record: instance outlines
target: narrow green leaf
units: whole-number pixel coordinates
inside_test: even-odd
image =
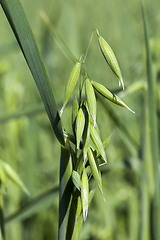
[[[25,186],[24,184],[18,175],[11,167],[11,166],[4,162],[3,161],[3,165],[4,171],[6,175],[7,176],[23,191],[29,196],[30,196],[30,194],[28,190]]]
[[[0,160],[0,186],[4,186],[3,185],[5,186],[6,179],[5,174],[3,162],[4,161]]]
[[[72,143],[76,145],[76,140],[74,136],[68,133],[64,130],[63,132],[66,139],[70,140]]]
[[[70,49],[67,45],[65,39],[64,40],[58,32],[55,25],[54,24],[52,20],[51,22],[51,20],[43,10],[40,13],[40,15],[42,19],[46,25],[50,33],[54,39],[59,48],[64,56],[68,59],[71,64],[74,64],[76,60],[76,58]]]
[[[65,145],[64,140],[62,128],[59,114],[57,108],[50,82],[41,56],[39,51],[31,29],[26,17],[22,6],[19,0],[0,0],[0,3],[5,13],[11,27],[13,31],[24,56],[32,74],[35,81],[43,102],[47,113],[51,123],[52,127],[57,138],[62,145]]]
[[[91,203],[95,193],[97,185],[89,192],[89,207]]]
[[[2,197],[3,199],[3,197],[0,191],[0,230],[1,228],[0,232],[1,230],[2,239],[5,240],[6,239],[5,236],[6,235],[5,232],[4,215],[3,212],[3,202],[2,204],[3,200]]]
[[[104,161],[107,163],[107,160],[103,145],[103,144],[99,135],[95,128],[90,124],[90,134],[92,139],[94,143],[97,148],[97,149],[101,155]]]
[[[105,150],[108,145],[109,144],[114,132],[110,135],[108,136],[110,137],[105,138],[107,139],[103,141],[103,146]]]

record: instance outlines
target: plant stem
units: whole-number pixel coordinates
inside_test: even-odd
[[[0,227],[1,231],[2,239],[5,240],[5,227],[4,222],[3,207],[3,197],[1,187],[0,189]]]
[[[69,147],[66,142],[66,146],[65,147],[61,147],[61,151],[60,170],[60,180],[59,199],[59,223],[58,240],[65,240],[66,238],[67,233],[68,229],[67,227],[68,223],[68,219],[70,211],[70,208],[72,200],[73,186],[71,176],[72,178],[72,161],[70,152]]]
[[[144,27],[145,40],[146,50],[146,64],[147,70],[148,92],[148,105],[149,111],[150,133],[150,137],[151,151],[153,164],[154,178],[154,190],[153,197],[151,201],[151,227],[152,239],[154,240],[158,240],[160,237],[160,221],[159,190],[159,169],[158,148],[158,130],[157,119],[156,98],[156,80],[154,75],[153,74],[153,67],[150,48],[149,43],[149,39],[147,26],[146,19],[146,14],[143,0],[141,1],[142,5],[142,12]]]

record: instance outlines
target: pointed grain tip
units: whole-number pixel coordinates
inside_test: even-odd
[[[95,128],[96,123],[96,119],[93,119],[93,128]]]
[[[100,35],[97,29],[93,29],[96,31],[98,37],[100,37]]]
[[[119,79],[119,88],[122,84],[122,88],[124,91],[124,83],[122,79]]]
[[[103,157],[106,164],[107,164],[107,158],[105,152],[103,156]]]
[[[65,107],[62,107],[60,111],[60,116],[61,118],[64,108]]]
[[[84,223],[86,221],[88,212],[86,211],[84,211],[83,216]]]
[[[100,189],[104,202],[106,202],[103,192],[102,188],[100,187],[98,188]]]
[[[135,114],[137,114],[135,112],[128,107],[128,110]]]

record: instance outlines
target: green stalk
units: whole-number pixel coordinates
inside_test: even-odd
[[[61,147],[61,151],[60,170],[60,180],[59,199],[59,225],[58,236],[58,240],[65,240],[67,235],[67,232],[70,231],[66,226],[71,227],[71,225],[68,225],[68,221],[73,194],[72,172],[72,161],[69,146],[66,146],[69,145],[66,141],[66,145],[65,147]]]
[[[149,204],[150,205],[149,195],[148,188],[146,181],[146,177],[143,173],[140,179],[141,183],[140,184],[140,217],[139,215],[140,222],[140,226],[139,228],[140,232],[139,234],[140,238],[138,239],[143,240],[149,240],[150,238],[150,231],[149,226],[150,214],[149,212],[150,208]]]
[[[0,232],[2,236],[2,239],[5,240],[5,226],[4,222],[3,207],[3,198],[1,186],[0,187]]]
[[[53,36],[55,41],[56,41],[56,43],[61,51],[64,55],[69,61],[71,64],[75,64],[76,60],[77,62],[77,57],[75,56],[74,55],[67,45],[63,38],[61,36],[56,29],[56,28],[53,23],[49,18],[43,10],[42,12],[41,10],[40,15],[46,26],[51,35]]]
[[[143,164],[143,171],[141,175],[140,182],[141,182],[140,187],[140,222],[141,224],[139,229],[140,231],[140,238],[141,240],[145,240],[150,239],[151,235],[150,230],[150,206],[151,198],[153,194],[154,184],[153,167],[151,151],[150,136],[149,114],[148,105],[148,99],[146,95],[146,92],[144,92],[143,99],[142,98],[143,103],[142,112],[142,123],[141,121],[142,129],[142,156],[139,156],[142,158]]]
[[[150,137],[151,151],[153,164],[154,180],[154,190],[153,197],[151,201],[151,225],[152,239],[155,240],[159,240],[160,236],[160,213],[159,192],[159,173],[158,144],[158,128],[157,119],[156,98],[156,80],[154,75],[153,74],[153,67],[151,55],[151,52],[149,44],[149,38],[147,25],[146,18],[146,14],[143,0],[141,0],[142,8],[142,13],[144,28],[145,39],[146,53],[146,63],[147,71],[148,93],[148,103],[149,117],[150,133]]]

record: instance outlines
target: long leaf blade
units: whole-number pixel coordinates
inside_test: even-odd
[[[31,29],[26,17],[22,6],[19,0],[0,0],[1,5],[5,13],[7,18],[16,38],[24,56],[32,74],[35,81],[45,107],[47,113],[51,123],[52,127],[57,138],[62,145],[64,145],[64,138],[60,118],[57,107],[52,90],[46,70],[35,40]]]

